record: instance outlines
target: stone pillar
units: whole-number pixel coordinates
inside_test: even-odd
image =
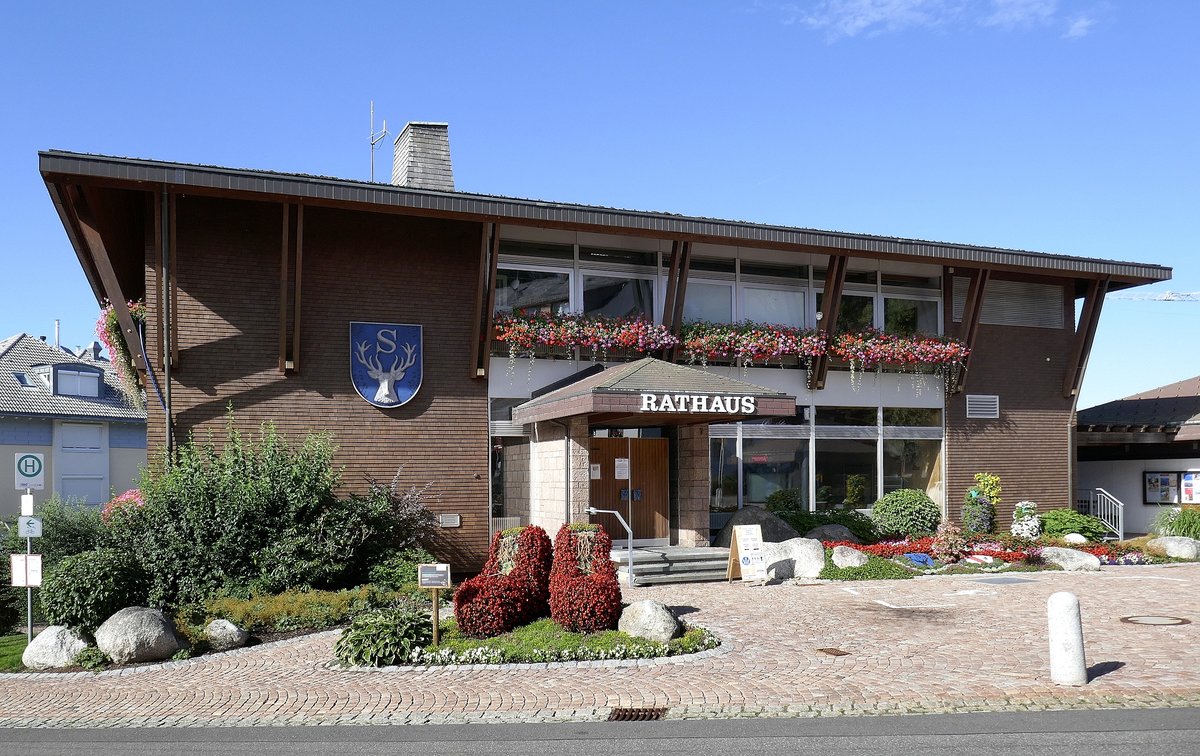
[[[589,426],[587,417],[576,417],[569,420],[571,485],[570,490],[570,500],[571,522],[588,522],[589,516],[584,511],[590,504],[590,466]],[[551,533],[552,538],[556,533]]]
[[[676,436],[675,451],[678,473],[678,545],[690,547],[709,547],[709,434],[707,425],[679,426]]]
[[[529,471],[530,481],[529,524],[541,526],[553,538],[564,523],[570,521],[586,521],[588,516],[584,512],[588,505],[590,492],[588,426],[586,417],[567,420],[568,428],[556,422],[535,423],[531,433]],[[568,490],[570,495],[568,516]]]

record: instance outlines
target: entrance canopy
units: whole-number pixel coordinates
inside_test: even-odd
[[[693,367],[675,364],[652,358],[643,359],[583,377],[578,381],[537,397],[513,409],[513,421],[524,424],[588,415],[590,424],[629,427],[723,423],[757,417],[792,416],[796,415],[796,397]]]

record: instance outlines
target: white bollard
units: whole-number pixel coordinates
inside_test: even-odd
[[[1079,601],[1075,594],[1068,592],[1057,592],[1048,597],[1047,608],[1051,678],[1055,684],[1071,686],[1082,686],[1088,682]]]

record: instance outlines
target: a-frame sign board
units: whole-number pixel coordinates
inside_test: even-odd
[[[732,540],[727,568],[727,581],[732,582],[736,577],[744,582],[754,582],[765,583],[767,579],[766,565],[762,545],[761,525],[749,525],[735,526]]]

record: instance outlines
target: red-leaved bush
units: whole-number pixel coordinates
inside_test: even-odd
[[[548,614],[549,578],[552,556],[550,539],[542,527],[528,526],[496,533],[491,544],[488,559],[480,575],[463,582],[455,593],[454,608],[458,629],[466,636],[479,638],[494,637]]]
[[[567,631],[587,633],[615,629],[621,612],[621,593],[614,564],[611,559],[611,539],[601,526],[595,525],[563,524],[555,538],[553,563],[550,578],[550,617]],[[586,565],[581,565],[581,555]]]

